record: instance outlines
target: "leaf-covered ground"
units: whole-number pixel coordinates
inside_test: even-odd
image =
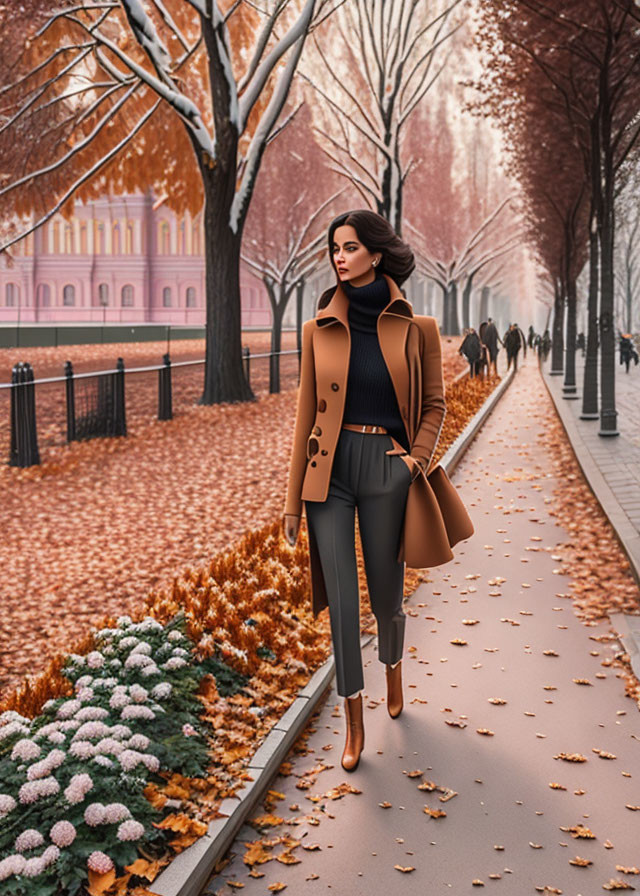
[[[281,768],[264,803],[257,808],[203,892],[224,896],[240,889],[249,894],[280,892],[302,894],[315,888],[363,896],[399,891],[408,896],[451,892],[464,896],[497,886],[510,894],[591,894],[639,887],[640,798],[638,788],[639,690],[605,614],[612,611],[639,612],[639,591],[612,531],[581,474],[532,357],[521,371],[463,460],[454,477],[476,525],[476,534],[456,550],[454,562],[429,572],[430,584],[423,584],[406,600],[407,628],[403,666],[405,709],[398,720],[387,717],[384,671],[372,642],[365,650],[365,746],[358,769],[350,775],[339,765],[344,742],[344,710],[335,687]]]
[[[261,527],[282,515],[297,393],[297,364],[294,359],[293,386],[279,394],[269,395],[265,364],[254,363],[257,402],[202,407],[195,404],[198,392],[194,387],[190,402],[174,400],[175,419],[159,423],[151,413],[129,416],[131,434],[125,439],[98,439],[66,446],[55,437],[43,456],[43,464],[22,470],[4,465],[0,467],[2,543],[0,547],[2,617],[0,621],[0,688],[3,696],[27,674],[39,671],[53,655],[67,649],[104,616],[134,612],[151,590],[168,585],[184,567],[205,565],[215,553],[234,544],[248,528]],[[122,353],[130,366],[145,364],[166,348],[162,343],[129,345],[28,350],[38,375],[51,374],[66,357],[87,358],[93,370]],[[457,354],[458,339],[443,340],[445,376],[447,382],[467,366]],[[255,351],[267,349],[269,337],[247,336]],[[25,351],[9,350],[2,362],[5,372]],[[198,345],[183,345],[183,351],[198,354]],[[50,424],[62,432],[64,420]],[[148,389],[157,395],[155,379]]]

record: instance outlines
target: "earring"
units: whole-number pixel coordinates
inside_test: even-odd
[[[374,260],[372,263],[372,267],[376,267],[377,263],[378,263],[377,260]]]

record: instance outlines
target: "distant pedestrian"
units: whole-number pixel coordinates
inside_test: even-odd
[[[637,366],[639,362],[639,357],[633,343],[631,334],[621,334],[619,342],[620,364],[624,364],[628,374],[631,361],[632,359]]]
[[[474,328],[470,327],[466,333],[465,337],[459,349],[459,354],[463,355],[467,360],[470,368],[469,373],[470,379],[480,374],[482,361],[482,345],[479,337]]]
[[[577,335],[576,345],[576,349],[582,351],[582,356],[584,357],[586,352],[585,335],[582,331]]]
[[[533,348],[534,340],[536,335],[535,332],[534,327],[530,324],[528,333],[527,342],[529,348]]]
[[[552,342],[549,332],[549,328],[546,328],[543,334],[541,342],[542,357],[545,361],[547,357],[551,348]]]
[[[488,352],[488,360],[489,362],[488,371],[490,375],[492,364],[496,377],[497,375],[497,358],[499,350],[498,343],[504,345],[498,334],[497,329],[490,316],[485,324],[481,326],[481,339]]]
[[[513,360],[514,368],[517,372],[517,359],[521,346],[523,349],[526,358],[526,342],[523,331],[519,327],[517,323],[512,323],[506,333],[503,340],[507,354],[507,369],[509,369]]]

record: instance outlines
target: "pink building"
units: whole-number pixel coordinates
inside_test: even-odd
[[[205,325],[205,280],[201,215],[179,217],[150,194],[104,198],[84,204],[77,204],[70,221],[58,215],[10,250],[10,257],[0,254],[0,323],[151,322],[176,325]],[[264,285],[248,271],[242,270],[242,327],[271,327],[271,312]]]

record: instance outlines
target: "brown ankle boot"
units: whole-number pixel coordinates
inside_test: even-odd
[[[341,762],[346,771],[354,771],[359,762],[360,754],[364,746],[363,704],[361,692],[357,697],[352,698],[344,697],[346,722],[346,742]]]
[[[401,673],[402,661],[400,661],[393,669],[389,664],[385,664],[387,685],[387,706],[389,714],[392,718],[396,718],[401,712],[403,708],[402,678]]]

